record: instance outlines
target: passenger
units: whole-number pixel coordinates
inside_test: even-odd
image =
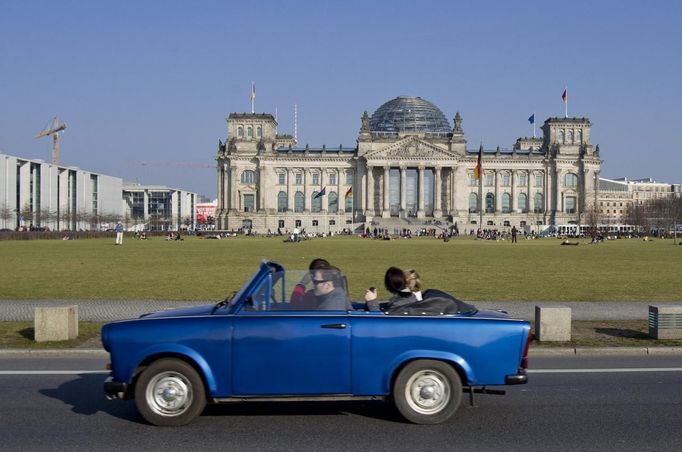
[[[407,286],[410,290],[415,296],[418,301],[422,301],[423,297],[421,292],[422,286],[419,274],[413,269],[409,269],[404,271]]]
[[[391,298],[386,302],[380,304],[377,300],[377,295],[376,291],[373,287],[368,290],[365,295],[365,299],[368,311],[382,311],[386,312],[399,307],[415,303],[417,299],[407,286],[407,282],[403,271],[396,267],[391,267],[385,272],[384,284],[387,291],[392,294]]]
[[[339,269],[331,265],[326,267],[317,269],[312,272],[312,280],[314,287],[313,291],[318,310],[351,310],[352,307],[348,301],[344,288],[343,278]]]

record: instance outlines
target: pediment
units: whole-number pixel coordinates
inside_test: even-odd
[[[367,160],[415,160],[415,161],[427,159],[431,160],[448,159],[448,160],[458,158],[455,154],[427,142],[417,137],[407,137],[397,142],[389,145],[381,149],[377,149],[364,155]]]

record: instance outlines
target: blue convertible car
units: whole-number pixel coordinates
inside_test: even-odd
[[[103,386],[108,398],[134,398],[139,411],[148,422],[157,425],[184,425],[200,415],[207,403],[277,400],[333,400],[392,399],[401,414],[411,422],[425,424],[443,423],[456,412],[464,392],[504,393],[486,386],[525,383],[530,326],[526,321],[511,319],[504,312],[469,309],[434,311],[427,307],[414,306],[397,313],[365,311],[365,303],[347,303],[345,309],[321,307],[293,301],[292,291],[301,280],[301,273],[286,270],[277,263],[264,261],[244,286],[226,301],[205,306],[146,314],[137,319],[111,323],[102,327],[102,341],[111,358],[111,374]]]

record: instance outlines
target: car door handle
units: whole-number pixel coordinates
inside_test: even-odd
[[[334,324],[325,324],[321,326],[322,328],[335,329],[344,329],[348,326],[344,323],[338,323]]]

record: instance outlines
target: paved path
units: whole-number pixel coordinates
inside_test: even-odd
[[[79,305],[79,319],[83,321],[110,321],[137,317],[144,313],[186,306],[194,306],[215,301],[160,301],[138,300],[0,300],[0,321],[33,321],[35,307],[45,307]],[[665,303],[635,302],[475,302],[474,305],[481,309],[501,309],[507,311],[512,317],[530,320],[534,319],[535,306],[539,304],[552,304],[571,307],[573,320],[640,320],[648,318],[648,305]]]

